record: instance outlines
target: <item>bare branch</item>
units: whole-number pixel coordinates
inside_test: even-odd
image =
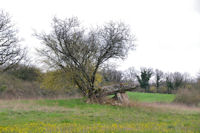
[[[11,22],[10,18],[8,14],[1,11],[0,14],[0,68],[4,70],[6,70],[12,67],[16,64],[20,62],[24,57],[26,52],[25,53],[25,49],[21,49],[18,44],[19,42],[19,40],[16,35],[17,33],[17,31],[11,23]]]
[[[95,87],[95,82],[96,74],[103,63],[112,58],[118,58],[125,59],[129,50],[134,47],[133,41],[134,37],[130,33],[129,27],[122,23],[117,23],[111,22],[100,28],[87,31],[83,28],[81,26],[77,18],[71,18],[63,20],[58,19],[54,17],[52,26],[53,30],[50,34],[43,33],[41,34],[36,34],[36,37],[41,40],[45,47],[45,48],[40,50],[40,54],[44,56],[48,61],[49,65],[65,70],[69,70],[73,73],[73,77],[77,85],[81,90],[85,94],[89,97],[93,94]]]

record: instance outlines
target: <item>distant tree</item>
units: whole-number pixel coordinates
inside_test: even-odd
[[[19,41],[18,37],[15,35],[17,35],[17,31],[14,27],[8,14],[3,11],[0,11],[0,69],[5,71],[6,70],[12,67],[17,64],[24,58],[25,54],[25,50],[20,48],[19,44],[18,46]]]
[[[168,89],[168,93],[171,93],[171,90],[176,90],[182,86],[183,86],[186,81],[186,78],[184,78],[184,75],[179,72],[173,72],[175,73],[166,74],[166,85]]]
[[[197,82],[199,82],[200,84],[200,72],[198,72],[197,77]]]
[[[100,71],[102,75],[104,82],[111,83],[119,83],[123,80],[122,79],[123,76],[121,71],[116,70],[115,66],[111,65],[105,65]]]
[[[165,74],[166,81],[167,91],[169,95],[171,92],[171,90],[175,89],[174,88],[173,75],[171,74]]]
[[[149,83],[151,76],[152,78],[153,73],[152,69],[148,68],[150,69],[144,68],[142,68],[140,72],[140,75],[136,75],[138,81],[140,85],[140,87],[145,89],[145,92],[149,92],[150,87]]]
[[[125,80],[127,81],[125,82],[131,82],[129,83],[135,84],[135,83],[137,80],[136,73],[137,73],[134,67],[131,67],[129,68],[125,71],[123,75],[124,79]]]
[[[156,69],[155,72],[156,88],[159,89],[160,86],[163,78],[164,74],[161,70]]]
[[[87,31],[81,27],[79,22],[77,18],[71,18],[62,20],[55,18],[53,20],[52,32],[49,34],[44,33],[35,35],[41,40],[44,45],[44,48],[40,50],[40,54],[46,57],[46,62],[48,65],[58,69],[58,68],[71,73],[74,83],[78,86],[82,93],[92,101],[98,101],[97,94],[99,90],[95,85],[96,75],[99,69],[104,63],[110,59],[114,58],[119,59],[117,58],[124,59],[127,55],[128,51],[134,47],[133,41],[133,37],[130,33],[129,27],[122,23],[116,23],[112,22],[108,23],[102,27],[92,30]]]
[[[184,81],[184,75],[179,72],[175,72],[173,75],[174,85],[174,89],[177,89],[183,85]]]

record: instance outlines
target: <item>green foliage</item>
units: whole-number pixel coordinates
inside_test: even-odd
[[[72,76],[75,72],[76,71],[72,72],[68,71],[69,72],[64,72],[61,70],[56,70],[52,71],[49,71],[45,73],[41,74],[40,82],[41,84],[41,88],[45,88],[44,89],[57,91],[58,90],[64,90],[68,92],[73,90],[77,90],[78,88],[78,87],[74,82],[72,78],[74,76]],[[95,89],[97,89],[99,88],[102,81],[102,77],[98,72],[96,75],[94,86],[95,84]]]
[[[152,76],[153,73],[151,69],[147,69],[145,68],[141,70],[140,75],[136,75],[138,81],[140,85],[140,87],[145,89],[145,91],[149,91],[149,86],[150,88],[149,83],[149,81]]]
[[[5,85],[0,85],[0,93],[4,92],[7,88],[7,86]]]
[[[101,85],[103,78],[101,74],[100,73],[96,73],[95,78],[95,83],[94,84],[96,88],[99,88]]]
[[[68,90],[73,88],[74,87],[75,89],[75,86],[73,82],[72,81],[71,77],[71,73],[67,73],[60,70],[56,70],[54,71],[50,71],[43,74],[42,73],[40,81],[41,83],[41,87],[46,89],[53,90],[60,90],[64,89]]]

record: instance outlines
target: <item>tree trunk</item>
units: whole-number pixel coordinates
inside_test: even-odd
[[[102,97],[100,95],[96,95],[100,92],[97,90],[90,90],[88,94],[88,97],[87,102],[90,103],[102,103]]]
[[[104,97],[98,97],[98,96],[94,94],[92,95],[89,97],[88,96],[87,103],[99,103],[100,104],[104,102]]]

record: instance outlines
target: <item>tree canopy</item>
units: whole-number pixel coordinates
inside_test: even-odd
[[[40,54],[44,57],[46,57],[46,62],[49,66],[54,68],[61,69],[66,72],[70,72],[72,74],[73,82],[77,85],[84,95],[90,98],[96,97],[95,92],[96,94],[98,89],[95,85],[96,75],[101,65],[107,61],[112,58],[121,59],[125,59],[130,49],[134,48],[134,36],[130,32],[130,28],[122,22],[111,22],[107,23],[103,26],[99,27],[95,29],[86,30],[86,28],[82,27],[79,21],[76,17],[68,18],[63,20],[56,18],[53,19],[52,30],[49,34],[45,33],[37,34],[35,35],[41,40],[44,47],[43,49],[39,50]]]
[[[12,67],[16,64],[18,63],[24,58],[25,54],[25,50],[20,48],[19,44],[18,46],[19,40],[17,36],[17,31],[14,27],[14,26],[11,22],[11,20],[8,14],[3,11],[0,11],[0,67],[2,70],[6,70]]]

